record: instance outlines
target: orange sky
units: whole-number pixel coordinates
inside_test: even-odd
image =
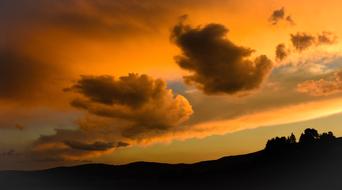
[[[42,168],[88,161],[112,163],[126,163],[140,159],[165,162],[192,162],[232,154],[244,153],[257,150],[269,135],[283,134],[282,129],[298,131],[292,123],[310,124],[312,120],[320,122],[331,115],[333,122],[329,129],[339,132],[338,126],[342,121],[340,116],[342,104],[341,98],[342,80],[336,76],[342,66],[340,38],[342,34],[342,27],[336,23],[342,16],[340,1],[307,0],[298,2],[294,0],[281,1],[269,0],[225,0],[211,1],[207,0],[147,1],[74,1],[67,2],[53,1],[49,2],[41,1],[6,0],[0,14],[0,75],[0,113],[0,153],[14,149],[17,154],[9,156],[0,161],[0,168]],[[241,58],[236,67],[221,67],[216,62],[223,60],[229,52],[220,53],[210,52],[211,59],[200,60],[205,56],[197,55],[193,47],[180,40],[188,34],[187,27],[197,35],[213,22],[229,30],[225,35],[216,37],[223,46],[239,51],[243,48],[254,49],[252,54]],[[233,92],[219,85],[209,92],[211,83],[206,81],[221,81],[215,76],[220,76],[225,84],[232,84],[229,77],[234,76],[240,85],[247,77],[246,72],[236,69],[247,60],[252,61],[251,72],[257,73],[255,58],[264,54],[272,64],[272,68],[264,72],[260,82],[250,86],[244,86]],[[309,47],[302,51],[297,49],[291,40],[291,35],[304,33],[314,39]],[[30,151],[40,146],[52,145],[48,152],[55,156],[69,159],[37,163],[45,152]],[[277,61],[275,53],[277,44],[285,44],[287,57]],[[174,57],[184,55],[195,66],[191,69],[181,65]],[[271,13],[282,8],[284,16],[275,24],[270,23]],[[330,43],[322,43],[318,40],[325,32],[329,32],[338,39]],[[184,34],[171,38],[176,25],[184,26]],[[102,149],[83,153],[80,147],[100,145]],[[216,64],[220,72],[207,74],[205,67]],[[215,150],[204,153],[195,146],[206,144]],[[196,46],[208,51],[216,47],[205,47],[205,35]],[[183,76],[196,75],[189,83],[184,81]],[[244,142],[236,143],[234,134],[244,138]],[[215,139],[223,143],[231,143],[228,147],[213,143]],[[128,129],[133,129],[135,136],[124,135]],[[188,159],[183,159],[181,152],[191,152]],[[320,90],[320,96],[313,95],[309,90]],[[188,15],[184,23],[180,23],[181,15]],[[294,24],[287,21],[286,16],[292,17]],[[251,149],[245,148],[254,143],[259,144]],[[254,132],[259,139],[248,137]],[[17,159],[27,164],[16,164]],[[134,104],[141,98],[139,106]],[[129,146],[118,146],[126,142]],[[310,89],[305,87],[309,80]],[[257,129],[267,126],[267,130]],[[131,77],[129,73],[138,73]],[[151,118],[154,122],[147,123]],[[139,124],[143,129],[136,128]]]

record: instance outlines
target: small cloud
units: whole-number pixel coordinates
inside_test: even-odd
[[[73,149],[88,151],[104,151],[109,150],[115,147],[114,143],[110,142],[107,142],[97,141],[93,143],[85,143],[77,141],[66,141],[63,143]]]
[[[285,15],[285,11],[284,7],[281,8],[273,11],[273,12],[270,18],[268,19],[273,23],[271,24],[276,25],[279,21],[284,19]]]
[[[319,46],[320,45],[325,44],[332,45],[330,44],[335,44],[337,41],[337,37],[334,33],[330,32],[321,32],[323,33],[319,34],[317,38]]]
[[[284,7],[281,8],[273,11],[273,12],[269,19],[269,20],[272,24],[273,25],[277,25],[280,21],[284,20],[293,25],[295,24],[295,23],[292,17],[288,15],[289,16],[286,16],[285,9]]]
[[[292,17],[291,16],[287,16],[286,18],[286,22],[287,20],[290,24],[295,25],[295,23]]]
[[[116,146],[116,147],[120,148],[118,147],[125,147],[129,146],[129,143],[122,142],[118,142]]]
[[[301,51],[302,51],[310,47],[315,44],[315,40],[316,40],[315,36],[305,33],[297,33],[295,34],[291,34],[291,40],[292,44],[295,48],[296,50]]]
[[[280,61],[284,60],[289,54],[290,53],[288,49],[286,48],[285,44],[279,44],[278,46],[277,44],[276,51],[276,59]]]

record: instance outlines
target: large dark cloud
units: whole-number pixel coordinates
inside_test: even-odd
[[[139,106],[149,101],[149,99],[158,98],[162,93],[161,89],[164,88],[164,82],[160,80],[156,80],[155,82],[151,82],[151,79],[145,75],[139,76],[132,74],[128,76],[121,77],[117,80],[110,76],[98,76],[100,77],[85,76],[74,85],[71,89],[80,93],[84,95],[88,98],[95,102],[112,105],[115,104],[119,104],[131,106]]]
[[[252,49],[236,45],[225,37],[228,31],[223,25],[217,24],[211,24],[201,27],[192,27],[181,22],[173,28],[171,37],[173,41],[182,51],[182,55],[176,57],[176,62],[180,67],[193,73],[192,75],[186,76],[184,78],[187,83],[194,84],[208,94],[221,94],[219,93],[233,94],[258,88],[272,68],[272,63],[264,54],[253,59],[249,57],[254,53]]]
[[[77,157],[88,157],[95,154],[100,154],[121,147],[142,142],[148,141],[159,136],[179,129],[189,118],[193,112],[191,105],[183,96],[173,94],[172,90],[168,89],[165,82],[161,80],[152,78],[146,75],[130,74],[127,76],[116,78],[108,76],[95,76],[82,77],[76,84],[67,90],[75,92],[80,96],[70,103],[76,108],[86,111],[86,115],[78,120],[79,128],[75,130],[57,130],[55,135],[43,136],[36,142],[35,155],[41,156],[49,151],[51,156],[51,154],[64,159],[74,159]]]
[[[159,79],[153,79],[147,75],[129,74],[130,75],[115,79],[109,76],[89,77],[84,77],[75,85],[70,89],[83,95],[87,99],[75,99],[72,103],[73,106],[84,109],[93,114],[100,116],[127,120],[133,122],[131,126],[121,132],[126,136],[131,137],[136,135],[153,132],[154,131],[164,131],[176,126],[186,120],[193,113],[190,105],[184,97],[180,96],[174,96],[172,91],[167,88],[165,82]]]

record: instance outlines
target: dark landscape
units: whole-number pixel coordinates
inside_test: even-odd
[[[19,190],[54,189],[66,189],[70,190],[81,189],[117,189],[121,190],[130,189],[225,189],[242,190],[253,189],[262,190],[275,189],[279,190],[292,189],[308,189],[312,190],[325,189],[342,189],[342,138],[336,138],[331,132],[320,134],[314,129],[307,129],[301,136],[297,143],[294,134],[288,137],[276,138],[269,140],[265,149],[254,153],[243,155],[225,157],[217,160],[201,162],[193,164],[170,164],[139,162],[119,166],[99,164],[93,164],[70,167],[61,167],[39,171],[4,171],[0,173],[0,182],[2,190],[13,189]]]

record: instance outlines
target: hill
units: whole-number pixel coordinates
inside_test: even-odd
[[[217,160],[201,162],[193,164],[170,164],[139,162],[120,166],[97,164],[82,165],[73,167],[62,167],[38,171],[31,171],[27,172],[19,171],[6,171],[0,172],[0,189],[5,190],[19,190],[23,189],[28,190],[76,190],[80,189],[84,190],[101,189],[99,190],[116,189],[120,190],[141,189],[147,189],[151,190],[158,189],[196,189],[203,190],[201,189],[264,190],[298,190],[319,190],[342,189],[342,138],[330,138],[325,138],[324,134],[305,139],[305,131],[302,135],[298,143],[295,141],[284,141],[284,138],[274,138],[269,141],[265,149],[254,153],[243,155],[225,157]]]

